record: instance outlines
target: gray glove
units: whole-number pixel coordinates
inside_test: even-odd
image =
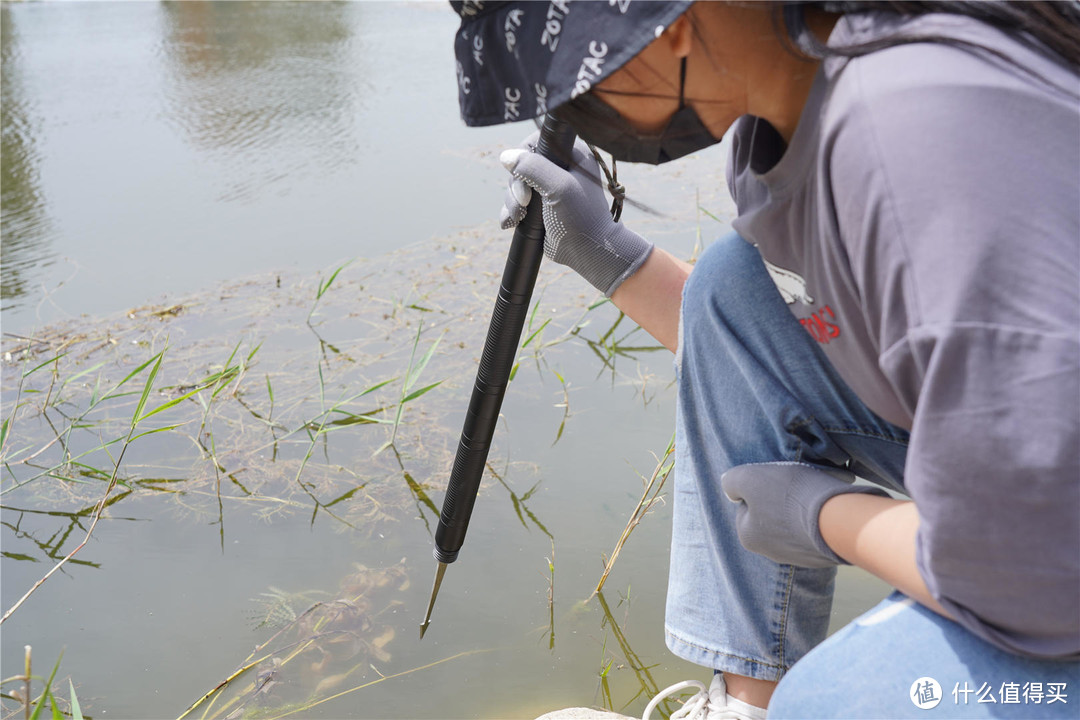
[[[721,476],[722,488],[729,499],[739,504],[736,519],[737,532],[744,547],[778,562],[812,568],[822,568],[847,563],[828,547],[819,531],[819,514],[825,502],[836,495],[846,493],[868,493],[888,497],[887,493],[877,487],[853,486],[854,475],[846,471],[793,462],[777,462],[736,466]]]
[[[528,147],[505,150],[499,160],[514,176],[507,191],[500,221],[504,230],[516,226],[524,217],[531,195],[530,187],[536,189],[543,198],[543,215],[546,232],[545,255],[550,259],[571,268],[608,297],[643,264],[652,250],[653,244],[613,220],[603,193],[599,165],[583,141],[577,140],[573,151],[571,171],[565,171],[533,150],[536,140],[536,134],[526,141]]]

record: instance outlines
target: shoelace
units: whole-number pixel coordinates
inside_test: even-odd
[[[707,714],[709,702],[709,692],[704,684],[694,679],[677,683],[665,689],[655,696],[647,706],[642,716],[642,720],[650,720],[652,712],[658,705],[670,696],[690,688],[697,688],[698,692],[692,697],[678,710],[671,714],[670,720],[704,720]]]

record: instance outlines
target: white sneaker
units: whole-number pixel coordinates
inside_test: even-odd
[[[766,710],[749,704],[728,695],[722,673],[718,673],[713,676],[711,684],[707,689],[703,683],[694,680],[677,683],[660,692],[647,706],[642,716],[642,720],[650,720],[653,710],[668,697],[696,687],[699,691],[670,716],[670,720],[765,720]],[[553,712],[543,715],[535,720],[635,720],[626,716],[608,711],[577,707]]]
[[[722,673],[715,673],[708,690],[702,682],[693,680],[677,683],[660,692],[647,706],[642,716],[642,720],[650,720],[652,711],[669,696],[694,687],[698,688],[698,692],[684,703],[683,707],[671,714],[671,720],[764,720],[767,710],[752,705],[728,695]]]

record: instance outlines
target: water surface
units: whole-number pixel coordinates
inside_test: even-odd
[[[3,51],[3,251],[4,413],[14,402],[22,363],[68,352],[57,364],[61,377],[89,372],[53,397],[47,372],[31,376],[13,437],[25,446],[41,447],[93,397],[93,381],[113,382],[168,345],[152,405],[166,402],[225,366],[232,351],[251,361],[206,412],[194,397],[174,409],[181,429],[140,439],[125,456],[119,494],[84,551],[4,625],[3,677],[19,672],[23,645],[32,643],[39,672],[65,651],[61,675],[73,678],[86,710],[97,717],[176,717],[275,635],[266,603],[287,595],[294,614],[319,601],[359,596],[343,625],[350,643],[323,638],[288,685],[268,686],[282,701],[299,702],[326,680],[321,697],[391,677],[301,713],[306,717],[528,717],[560,706],[607,703],[640,714],[645,687],[704,675],[665,651],[662,628],[670,508],[660,503],[635,531],[599,600],[583,604],[671,434],[674,403],[670,354],[622,349],[653,344],[624,321],[604,339],[618,315],[575,277],[546,265],[533,330],[549,323],[528,349],[507,397],[491,465],[460,560],[449,568],[426,640],[416,638],[432,580],[431,537],[507,238],[494,227],[505,178],[497,153],[529,133],[527,125],[468,130],[458,120],[451,41],[457,19],[442,3],[5,3],[0,7]],[[85,533],[87,513],[105,484],[90,471],[10,490],[35,470],[22,464],[4,476],[2,598],[5,610]],[[621,168],[629,193],[660,211],[660,217],[629,209],[625,220],[680,256],[723,231],[732,211],[723,186],[723,150],[717,147],[667,168]],[[389,379],[391,383],[342,407],[355,414],[395,405],[416,343],[420,353],[440,342],[419,383],[443,383],[406,407],[395,448],[379,451],[392,432],[384,423],[346,425],[311,442],[306,427],[337,400]],[[73,447],[91,449],[127,421],[135,396],[105,406],[72,436]],[[835,616],[842,623],[885,593],[880,584],[845,570]],[[371,590],[365,583],[389,567],[395,582]],[[317,304],[319,283],[352,258]],[[722,222],[697,213],[697,200]]]

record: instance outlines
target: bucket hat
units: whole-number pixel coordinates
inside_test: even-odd
[[[462,120],[469,126],[485,126],[536,118],[591,89],[641,51],[690,6],[690,0],[653,1],[649,0],[553,0],[549,2],[505,2],[473,0],[451,0],[451,5],[462,20],[455,38],[456,71]]]

